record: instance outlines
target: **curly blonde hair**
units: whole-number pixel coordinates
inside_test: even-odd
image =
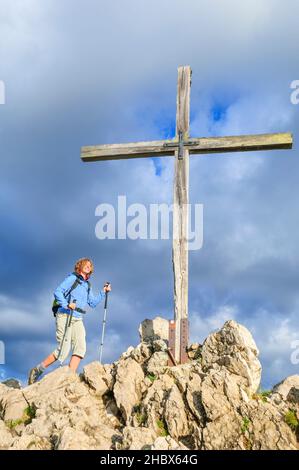
[[[84,265],[88,262],[90,262],[91,266],[91,270],[90,275],[92,274],[94,270],[94,266],[92,260],[89,258],[80,258],[76,263],[74,269],[74,270],[76,273],[80,273]]]

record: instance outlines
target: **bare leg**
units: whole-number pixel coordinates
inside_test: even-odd
[[[81,359],[81,357],[74,355],[72,355],[69,365],[70,369],[75,372],[76,372],[77,369],[80,363]]]
[[[42,363],[41,363],[44,368],[47,368],[48,367],[57,360],[53,354],[54,353],[50,354],[47,358],[42,361]]]

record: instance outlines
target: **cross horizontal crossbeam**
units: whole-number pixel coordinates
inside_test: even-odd
[[[293,140],[291,133],[274,133],[272,134],[264,134],[233,136],[193,138],[189,140],[183,140],[183,146],[189,149],[189,154],[196,154],[251,151],[262,150],[291,149]],[[105,160],[112,160],[161,156],[172,156],[179,146],[179,139],[164,140],[130,143],[87,146],[81,148],[81,159],[86,162],[100,161]]]

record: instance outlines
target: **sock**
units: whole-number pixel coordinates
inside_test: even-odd
[[[41,363],[37,365],[37,368],[42,372],[44,372],[46,368],[45,367],[43,364],[44,363]]]

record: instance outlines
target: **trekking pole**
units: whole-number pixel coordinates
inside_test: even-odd
[[[60,360],[61,354],[62,356],[62,351],[65,344],[68,340],[67,336],[68,330],[71,325],[72,320],[73,316],[73,310],[72,308],[70,315],[69,313],[69,318],[66,319],[66,322],[64,334],[61,344],[60,350],[58,355],[57,360]],[[77,299],[73,299],[73,303],[76,303]],[[62,367],[62,365],[64,361],[60,361]]]
[[[104,315],[102,325],[102,335],[100,347],[100,351],[99,360],[101,364],[102,362],[102,358],[104,339],[105,331],[107,312],[108,293],[109,292],[105,291],[105,298],[104,311]],[[107,286],[111,283],[107,282],[105,285],[106,286]]]

